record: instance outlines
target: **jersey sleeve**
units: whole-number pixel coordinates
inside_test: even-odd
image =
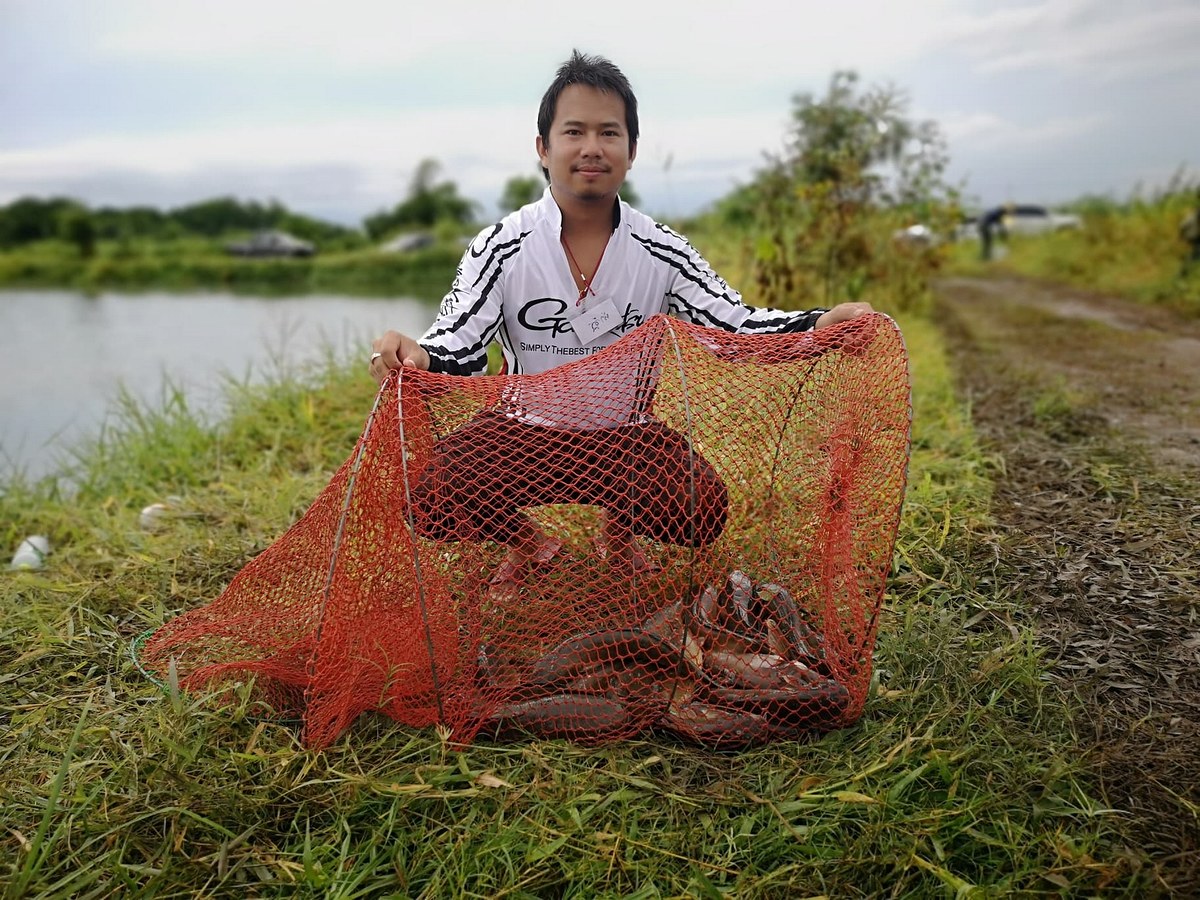
[[[664,235],[660,246],[652,251],[674,269],[674,274],[666,295],[668,312],[683,320],[731,332],[746,333],[783,333],[808,331],[814,327],[817,319],[827,309],[819,308],[803,311],[786,311],[748,306],[737,291],[732,288],[715,272],[707,261],[685,238],[664,226],[659,226]]]
[[[458,266],[452,286],[441,302],[436,319],[418,342],[430,356],[430,371],[456,375],[477,375],[486,373],[488,364],[487,348],[496,336],[502,320],[504,262],[515,253],[519,241],[507,242],[500,240],[501,232],[500,225],[483,231],[467,248]]]

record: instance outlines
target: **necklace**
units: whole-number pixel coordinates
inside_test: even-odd
[[[607,247],[607,241],[602,251],[591,277],[586,275],[576,259],[565,237],[560,235],[560,239],[566,251],[571,262],[578,273],[583,286],[579,291],[577,302],[578,307],[590,292],[593,297],[597,295],[591,285],[600,265]]]

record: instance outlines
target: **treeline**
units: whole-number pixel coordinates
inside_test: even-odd
[[[153,288],[182,291],[208,288],[263,293],[327,291],[375,295],[406,294],[437,299],[450,282],[462,251],[462,238],[476,231],[477,204],[461,195],[455,182],[438,178],[439,164],[429,159],[419,166],[406,196],[393,207],[366,217],[361,229],[337,225],[297,213],[274,201],[266,203],[218,197],[164,211],[150,206],[90,208],[76,199],[24,197],[0,208],[0,285],[7,287],[139,290]],[[229,255],[227,245],[250,231],[281,230],[317,245],[317,258],[247,258]],[[432,232],[434,242],[405,253],[381,253],[381,242],[400,232]],[[516,196],[515,184],[509,184],[506,195]],[[523,188],[532,195],[534,185]]]
[[[188,237],[215,239],[249,231],[279,229],[322,246],[334,245],[339,249],[357,249],[369,241],[379,241],[397,233],[420,230],[440,230],[456,234],[469,233],[481,221],[481,205],[461,194],[455,181],[439,178],[441,166],[437,160],[425,159],[417,166],[405,197],[395,205],[364,217],[361,228],[351,228],[297,213],[274,201],[263,203],[221,196],[168,210],[143,205],[121,208],[108,206],[93,208],[69,197],[39,198],[26,196],[0,208],[0,251],[48,240],[64,240],[79,247],[85,257],[90,255],[98,241],[165,240]],[[513,176],[505,183],[498,202],[502,214],[538,199],[546,184],[540,176]],[[621,197],[636,205],[639,197],[627,181]]]
[[[405,197],[393,207],[376,212],[364,218],[361,229],[346,227],[294,212],[278,202],[243,201],[232,197],[218,197],[167,210],[144,205],[121,208],[108,206],[91,208],[76,199],[65,197],[48,198],[24,197],[0,208],[0,249],[9,249],[46,240],[62,239],[81,246],[101,240],[164,239],[187,237],[217,238],[247,231],[278,229],[317,243],[377,240],[398,232],[447,226],[460,230],[475,225],[482,211],[477,203],[461,195],[455,181],[439,178],[441,167],[437,160],[425,159],[418,165]],[[540,195],[544,182],[531,177],[514,176],[506,183],[499,201],[502,210],[514,209]]]
[[[0,250],[10,251],[47,241],[63,241],[75,247],[80,257],[90,259],[101,241],[117,243],[176,241],[189,238],[213,240],[226,236],[263,229],[279,229],[324,246],[352,249],[364,243],[362,235],[355,230],[293,212],[277,202],[242,201],[232,197],[218,197],[168,210],[142,205],[125,208],[105,207],[90,208],[76,199],[64,197],[47,198],[24,197],[0,208]]]
[[[0,208],[0,248],[13,248],[45,240],[64,239],[84,249],[98,240],[163,239],[186,237],[216,238],[233,233],[270,228],[282,229],[308,240],[331,241],[356,234],[355,230],[293,212],[277,202],[242,201],[232,197],[219,197],[164,211],[150,206],[89,208],[77,200],[63,197],[44,199],[26,196]]]

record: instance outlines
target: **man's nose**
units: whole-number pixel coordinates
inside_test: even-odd
[[[602,145],[597,132],[591,131],[585,132],[582,151],[585,156],[596,156],[600,155]]]

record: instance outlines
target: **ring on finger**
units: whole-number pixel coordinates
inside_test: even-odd
[[[373,363],[374,361],[382,356],[381,352],[376,351],[372,353],[370,359],[369,363]]]

